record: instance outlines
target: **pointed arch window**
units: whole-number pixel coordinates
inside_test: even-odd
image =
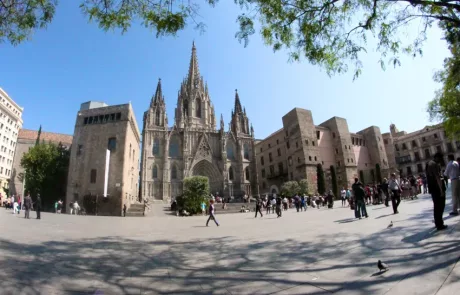
[[[152,155],[159,155],[160,153],[160,142],[159,138],[155,138],[154,140],[152,153],[154,154]]]
[[[157,179],[158,177],[158,167],[155,165],[154,164],[152,171],[152,177],[153,179]]]
[[[196,117],[201,118],[201,100],[198,98],[197,98],[195,103]]]
[[[171,171],[171,179],[177,179],[177,169],[176,165],[173,165]]]
[[[173,135],[170,140],[169,149],[169,156],[172,157],[179,157],[180,153],[179,152],[179,140],[177,136],[175,135]]]
[[[184,117],[187,117],[188,115],[188,101],[186,98],[183,102],[183,113]]]
[[[158,108],[156,111],[155,121],[155,125],[160,126],[160,111]]]
[[[244,159],[249,160],[249,148],[248,144],[245,143],[243,146],[244,155]]]
[[[234,152],[234,147],[232,143],[228,141],[226,150],[227,154],[227,158],[231,160],[234,160],[235,159]]]
[[[245,170],[245,178],[248,182],[250,179],[250,174],[249,167],[246,167]]]
[[[234,174],[233,169],[231,166],[229,169],[229,180],[234,180]]]

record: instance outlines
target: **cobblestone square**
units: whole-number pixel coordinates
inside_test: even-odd
[[[0,294],[242,294],[411,294],[444,295],[457,294],[460,289],[460,236],[459,217],[450,217],[451,201],[449,196],[444,218],[449,230],[437,232],[432,221],[432,204],[430,195],[421,195],[418,200],[402,202],[399,215],[393,215],[391,207],[380,205],[368,207],[369,219],[355,220],[352,211],[336,201],[334,209],[310,209],[298,213],[291,209],[278,219],[272,214],[255,219],[253,213],[216,215],[221,225],[205,227],[206,217],[176,217],[163,212],[163,205],[155,205],[146,218],[99,217],[44,213],[41,220],[23,218],[1,208],[0,217],[3,231],[0,240]],[[378,273],[377,264],[379,258],[390,266],[390,271]],[[395,227],[386,229],[391,220]]]

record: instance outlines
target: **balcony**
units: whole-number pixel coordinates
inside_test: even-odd
[[[269,179],[283,178],[288,176],[288,174],[287,170],[283,170],[282,172],[268,173],[266,178]]]

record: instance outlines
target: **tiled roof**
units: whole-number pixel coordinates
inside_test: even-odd
[[[40,140],[45,140],[43,141],[48,142],[50,141],[54,143],[58,143],[61,142],[62,144],[69,145],[72,143],[73,136],[71,135],[55,133],[41,131]],[[22,129],[20,129],[18,135],[18,139],[21,139],[36,140],[38,135],[38,131],[34,130]]]

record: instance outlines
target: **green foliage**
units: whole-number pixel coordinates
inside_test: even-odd
[[[326,190],[325,183],[325,178],[323,169],[321,164],[318,164],[317,167],[317,180],[318,192],[321,196],[322,195],[324,194]]]
[[[54,203],[57,199],[65,197],[69,160],[70,152],[60,144],[59,145],[51,144],[39,144],[29,149],[29,151],[22,156],[21,165],[25,170],[25,192],[29,192],[34,198],[38,192],[41,194],[42,202],[44,208],[54,208]]]
[[[332,188],[333,193],[336,198],[340,196],[338,188],[338,186],[336,172],[335,168],[332,164],[330,167],[331,176]]]
[[[299,184],[299,194],[302,195],[308,195],[309,193],[309,185],[307,179],[301,179],[298,184]]]
[[[376,179],[378,183],[382,183],[382,178],[380,165],[377,162],[375,170],[376,172]]]
[[[288,51],[290,60],[300,60],[303,56],[312,64],[317,64],[326,69],[328,75],[346,72],[350,65],[354,68],[354,78],[359,76],[362,70],[361,55],[366,55],[369,47],[368,41],[375,40],[375,47],[381,54],[380,63],[383,70],[388,63],[394,66],[400,65],[399,57],[401,53],[409,54],[414,56],[423,54],[421,49],[426,37],[426,32],[434,22],[441,20],[457,28],[460,24],[460,6],[454,1],[384,0],[349,0],[345,1],[331,0],[298,0],[294,1],[250,0],[234,0],[246,12],[238,18],[240,29],[236,37],[247,45],[250,36],[254,34],[254,22],[257,18],[261,23],[261,34],[266,44],[272,47],[274,51]],[[409,23],[414,23],[420,28],[417,35],[411,39],[402,37],[400,33],[405,33]]]
[[[7,198],[8,197],[10,196],[9,192],[9,188],[3,187],[3,190]]]
[[[41,129],[41,125],[40,125],[37,136],[35,145],[41,144],[40,143]]]
[[[281,195],[287,197],[292,197],[299,193],[300,189],[299,183],[296,182],[298,181],[288,181],[283,184],[281,188]]]
[[[363,170],[360,170],[359,173],[359,177],[360,183],[361,181],[364,185],[365,181],[364,178],[364,174]]]
[[[442,122],[447,135],[451,138],[460,138],[460,49],[458,39],[453,38],[452,35],[459,36],[454,32],[452,33],[446,32],[446,38],[450,44],[449,46],[452,56],[445,59],[444,62],[444,69],[436,73],[433,80],[442,84],[442,88],[435,92],[435,97],[428,105],[428,111],[431,120],[438,120]]]
[[[206,201],[210,194],[209,179],[203,176],[192,176],[184,179],[184,188],[183,195],[177,198],[177,202],[178,208],[185,210],[191,214],[201,213],[201,204]]]

